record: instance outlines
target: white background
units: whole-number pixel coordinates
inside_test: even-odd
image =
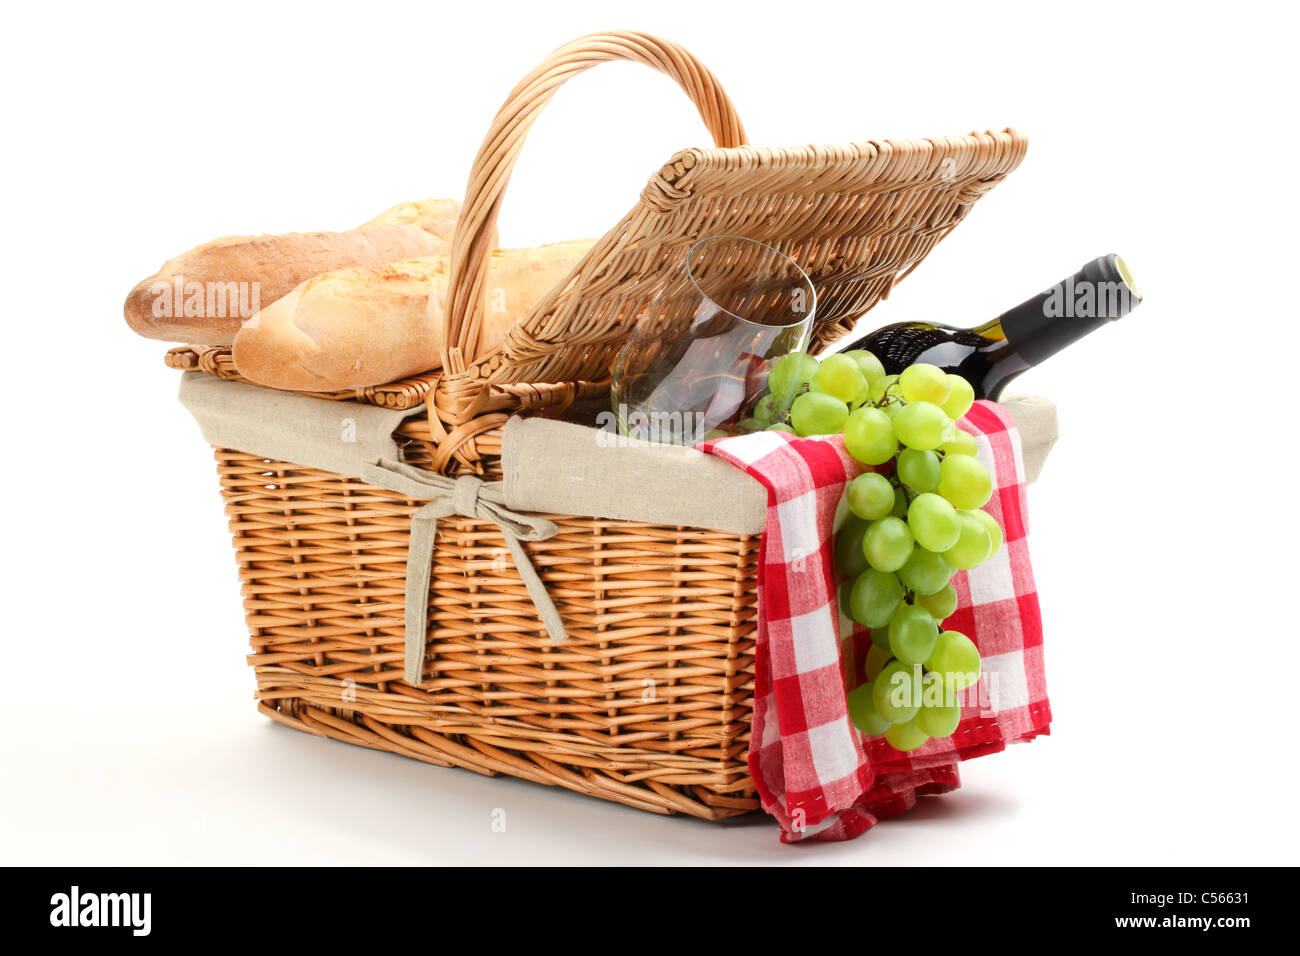
[[[996,4],[630,3],[280,5],[264,2],[181,5],[10,6],[0,58],[5,108],[0,238],[5,266],[4,711],[0,731],[0,863],[737,863],[889,865],[943,863],[1295,863],[1296,447],[1294,224],[1297,219],[1294,30],[1285,5]],[[256,714],[237,581],[210,453],[175,398],[177,374],[162,367],[163,344],[133,337],[120,316],[125,292],[166,258],[218,234],[352,227],[404,199],[460,195],[478,141],[508,89],[550,49],[580,34],[616,26],[654,31],[686,44],[722,78],[759,146],[940,135],[1013,125],[1030,135],[1029,157],[861,327],[923,317],[969,325],[997,313],[1105,252],[1124,254],[1147,293],[1140,310],[1022,377],[1020,387],[1058,401],[1063,435],[1029,501],[1055,722],[1052,737],[963,765],[964,787],[846,844],[784,847],[764,817],[726,825],[658,817],[553,789],[428,766],[295,733]],[[668,79],[621,63],[573,80],[534,128],[501,218],[504,246],[601,234],[632,204],[648,175],[679,147],[708,144],[702,126]],[[490,832],[493,809],[507,810],[507,832]]]

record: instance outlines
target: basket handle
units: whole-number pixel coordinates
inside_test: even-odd
[[[467,364],[475,359],[486,302],[488,270],[496,238],[495,226],[509,178],[531,125],[564,81],[600,63],[618,59],[640,63],[659,70],[677,82],[694,103],[717,147],[744,146],[748,141],[736,110],[714,75],[700,61],[678,44],[642,32],[616,31],[584,36],[553,51],[511,91],[495,118],[474,161],[452,244],[444,335],[444,371],[451,371],[450,350],[458,347],[460,359]]]

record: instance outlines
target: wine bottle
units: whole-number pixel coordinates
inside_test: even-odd
[[[1126,263],[1114,253],[1088,262],[1081,270],[985,324],[969,329],[925,322],[896,323],[873,331],[846,348],[869,350],[877,356],[888,373],[895,374],[917,362],[932,364],[966,379],[973,386],[977,398],[996,400],[1007,383],[1022,372],[1038,364],[1108,322],[1126,316],[1141,300],[1140,292]]]

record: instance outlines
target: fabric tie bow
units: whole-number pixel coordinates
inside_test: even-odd
[[[414,686],[420,686],[427,644],[428,594],[438,519],[454,515],[491,521],[500,529],[517,569],[553,644],[567,639],[559,613],[521,542],[547,540],[559,531],[554,521],[513,511],[504,506],[504,494],[501,482],[486,482],[475,476],[451,478],[388,459],[362,465],[361,477],[365,482],[414,499],[430,499],[412,515],[405,592],[405,681]]]

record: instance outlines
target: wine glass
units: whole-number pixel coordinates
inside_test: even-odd
[[[616,419],[623,434],[635,439],[690,445],[706,437],[745,430],[746,417],[765,391],[770,363],[780,356],[806,348],[815,312],[815,291],[808,277],[791,259],[764,243],[738,236],[715,236],[698,241],[669,273],[660,290],[641,315],[614,365],[610,387]],[[787,408],[772,408],[770,419],[780,421]]]

